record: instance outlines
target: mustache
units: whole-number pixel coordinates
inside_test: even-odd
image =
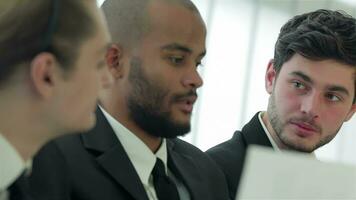
[[[198,98],[198,95],[196,91],[195,90],[191,90],[187,92],[182,94],[177,94],[173,96],[172,101],[175,102],[180,101],[185,98],[188,98],[193,97]]]

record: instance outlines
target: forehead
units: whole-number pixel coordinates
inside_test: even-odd
[[[205,47],[206,30],[205,25],[202,19],[198,13],[186,8],[183,6],[165,2],[163,1],[154,1],[148,6],[148,10],[150,29],[149,31],[143,39],[143,42],[154,43],[158,45],[162,45],[172,43],[178,43],[189,47],[194,50],[198,51],[202,51]]]
[[[334,60],[330,60],[314,61],[306,58],[296,53],[290,60],[283,64],[282,68],[280,72],[280,76],[292,76],[292,72],[301,72],[309,77],[313,82],[328,85],[338,85],[343,86],[349,89],[349,90],[353,90],[355,85],[355,67],[351,66],[338,62]]]

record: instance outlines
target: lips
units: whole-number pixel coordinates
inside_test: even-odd
[[[305,122],[291,122],[292,125],[296,127],[297,131],[296,134],[301,137],[307,137],[311,136],[316,133],[317,133],[319,129],[313,125],[309,123]]]
[[[197,99],[197,96],[186,96],[188,97],[183,97],[178,100],[177,103],[180,109],[181,110],[185,113],[188,114],[192,113],[193,107],[194,104]]]

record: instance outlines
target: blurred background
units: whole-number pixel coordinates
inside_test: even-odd
[[[322,8],[345,11],[352,16],[356,17],[356,0],[192,0],[200,11],[207,25],[208,32],[207,43],[207,55],[203,61],[203,66],[200,70],[205,85],[199,90],[199,99],[195,106],[192,122],[192,132],[183,138],[183,139],[195,145],[204,151],[213,146],[231,138],[235,130],[240,130],[253,116],[258,111],[266,110],[268,101],[268,95],[264,87],[264,75],[268,62],[273,57],[274,45],[282,25],[295,15]],[[332,142],[317,150],[315,154],[320,160],[329,161],[334,161],[352,164],[356,164],[356,156],[352,153],[356,152],[356,115],[350,121],[346,123]],[[100,6],[104,0],[98,0]]]

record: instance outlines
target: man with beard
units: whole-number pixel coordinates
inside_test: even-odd
[[[275,46],[275,58],[268,63],[265,79],[266,90],[270,95],[267,112],[259,112],[243,127],[242,131],[237,131],[231,139],[208,150],[207,153],[214,159],[224,172],[228,183],[230,197],[235,197],[248,145],[253,144],[271,147],[276,150],[291,150],[310,153],[332,140],[344,122],[349,120],[353,115],[356,109],[355,94],[356,44],[356,20],[345,13],[327,10],[319,10],[296,16],[287,22],[282,28]]]
[[[106,57],[110,72],[115,79],[112,88],[102,93],[100,99],[100,107],[97,111],[98,125],[88,133],[60,138],[50,143],[40,151],[34,160],[31,180],[34,196],[39,199],[113,200],[126,199],[151,200],[158,199],[163,200],[190,199],[219,200],[228,199],[227,185],[223,174],[212,159],[195,147],[177,138],[189,132],[193,105],[197,98],[196,90],[203,84],[197,69],[206,52],[205,47],[206,28],[196,7],[188,0],[107,0],[102,7],[106,16],[114,43],[109,49]]]

